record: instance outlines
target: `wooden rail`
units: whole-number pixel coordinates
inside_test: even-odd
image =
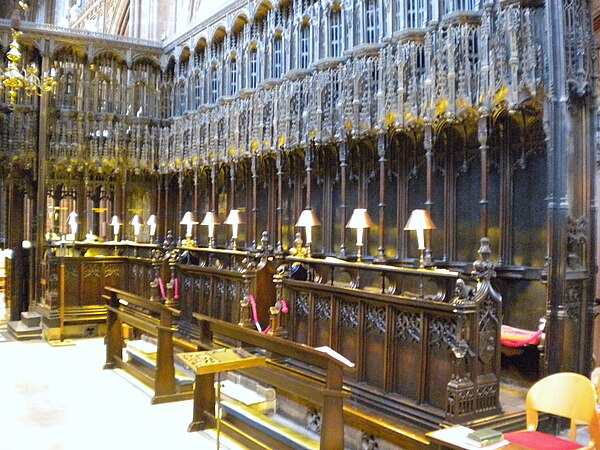
[[[321,369],[326,371],[325,383],[308,382],[304,375],[288,370],[285,377],[277,376],[264,379],[278,389],[299,395],[313,403],[317,403],[322,409],[322,421],[320,441],[320,448],[335,450],[344,448],[343,399],[346,395],[343,391],[343,373],[344,363],[328,355],[313,348],[284,339],[259,333],[252,330],[203,315],[194,313],[194,317],[198,322],[202,331],[202,342],[207,343],[212,342],[214,334],[251,346],[263,349],[271,353],[271,356],[284,356]],[[209,408],[214,408],[214,389],[201,390],[196,387],[198,397],[194,399],[194,419],[191,428],[196,424],[200,427],[205,425]],[[257,374],[262,373],[257,369],[249,369],[248,373]],[[303,389],[293,389],[300,385]],[[273,369],[278,365],[273,363]]]
[[[155,404],[181,400],[191,399],[193,394],[190,386],[187,391],[177,386],[175,375],[174,356],[174,339],[173,334],[176,330],[173,324],[173,318],[180,314],[177,310],[133,294],[111,287],[105,287],[107,304],[106,361],[103,369],[121,368],[154,389],[154,394],[151,403]],[[123,360],[122,356],[124,345],[122,327],[124,323],[157,339],[156,368],[151,375],[132,364]]]

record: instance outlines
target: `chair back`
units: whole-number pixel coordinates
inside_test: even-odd
[[[551,375],[540,380],[532,386],[527,395],[526,402],[527,428],[531,430],[537,429],[538,419],[538,412],[542,412],[571,419],[570,441],[575,441],[575,423],[584,423],[588,425],[591,439],[596,443],[600,442],[600,430],[596,408],[596,392],[592,381],[581,374],[565,372]]]

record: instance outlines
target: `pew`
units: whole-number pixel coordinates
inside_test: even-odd
[[[106,361],[104,369],[120,368],[155,390],[151,402],[153,404],[192,399],[192,387],[191,382],[185,384],[177,379],[174,361],[174,346],[177,341],[174,337],[176,330],[173,319],[179,315],[179,311],[160,303],[111,287],[104,287],[107,294],[103,296],[107,303]],[[127,362],[123,357],[124,341],[123,332],[123,324],[129,325],[138,333],[144,333],[156,339],[156,360],[139,356],[130,358]],[[185,350],[194,350],[188,346]]]
[[[194,317],[198,322],[202,331],[202,344],[207,348],[212,348],[215,337],[236,341],[244,345],[268,351],[267,366],[248,369],[243,372],[262,381],[289,395],[294,396],[321,408],[322,418],[320,448],[335,450],[344,448],[343,399],[348,395],[343,390],[343,372],[345,365],[341,360],[310,347],[281,338],[268,335],[204,315],[193,313]],[[215,395],[212,378],[197,378],[194,399],[193,421],[188,429],[193,431],[211,426],[215,421],[214,415],[210,412],[214,410]],[[278,362],[282,357],[324,370],[324,380],[308,378],[302,374],[288,368]]]

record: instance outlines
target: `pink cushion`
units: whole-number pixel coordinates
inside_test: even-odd
[[[520,431],[516,432],[505,433],[504,438],[510,442],[530,449],[549,450],[570,450],[582,448],[582,445],[574,442],[544,433],[536,431]]]
[[[501,325],[501,343],[503,346],[516,348],[528,345],[537,345],[540,343],[541,337],[544,331],[542,330],[533,331],[516,328],[506,325]]]

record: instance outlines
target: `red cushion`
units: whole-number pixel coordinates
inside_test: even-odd
[[[517,347],[522,347],[528,345],[537,345],[540,343],[541,337],[544,331],[542,330],[533,331],[520,329],[506,325],[501,325],[501,343],[503,346],[516,348]]]
[[[569,450],[582,448],[582,445],[574,442],[544,433],[536,431],[521,431],[517,432],[505,433],[504,438],[510,442],[530,449],[549,450]]]

